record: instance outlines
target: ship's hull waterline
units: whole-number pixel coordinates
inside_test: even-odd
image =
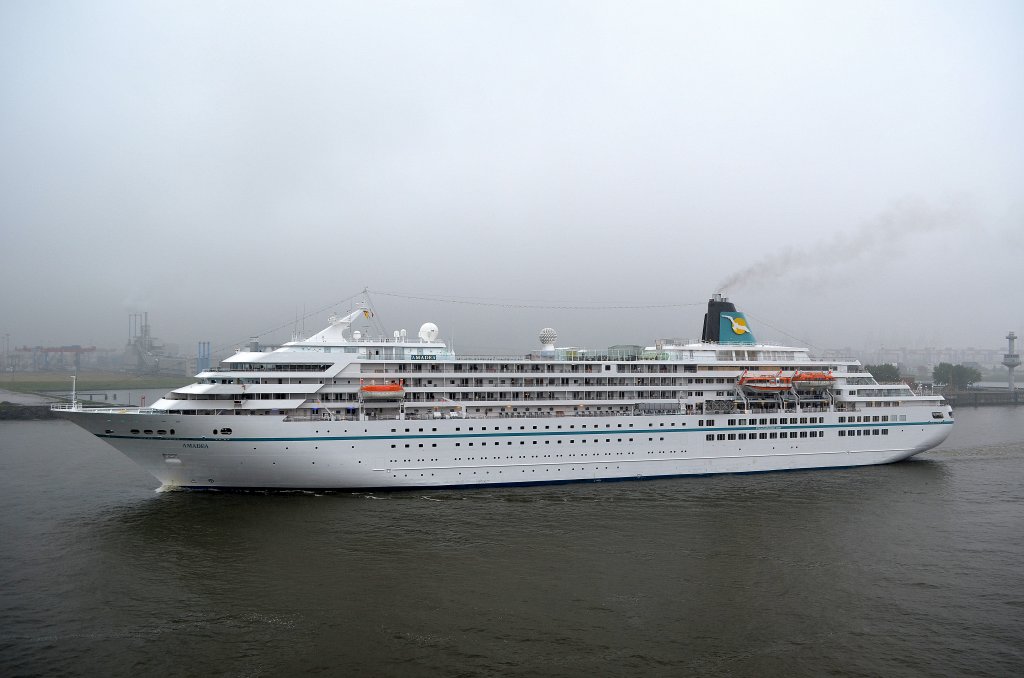
[[[110,418],[85,411],[66,413],[73,421],[105,440],[160,481],[165,488],[370,489],[559,483],[861,466],[899,462],[942,443],[951,430],[952,419],[839,425],[836,414],[821,414],[821,423],[778,426],[727,426],[725,417],[618,417],[596,422],[580,417],[489,421],[474,420],[317,421],[307,422],[259,421],[259,417],[209,416],[201,419],[144,414],[119,416],[114,423],[127,429],[174,431],[174,435],[109,433]],[[751,437],[743,442],[728,439],[741,433]],[[230,428],[230,436],[211,433]]]

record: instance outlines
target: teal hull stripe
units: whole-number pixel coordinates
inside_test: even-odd
[[[292,437],[238,437],[222,436],[178,437],[138,434],[127,435],[109,434],[96,434],[99,438],[175,440],[187,442],[286,442],[318,441],[341,441],[451,439],[467,439],[551,436],[600,436],[628,434],[703,433],[771,432],[801,430],[868,428],[892,428],[913,426],[952,425],[954,420],[906,422],[882,422],[838,424],[774,425],[734,427],[709,427],[646,429],[632,429],[517,431],[486,433],[467,433],[445,434],[436,433],[373,435]]]

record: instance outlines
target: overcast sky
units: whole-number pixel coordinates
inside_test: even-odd
[[[232,343],[348,297],[364,289],[418,296],[535,306],[655,306],[659,308],[576,311],[467,305],[372,295],[387,330],[433,322],[464,351],[520,352],[534,348],[540,327],[556,327],[560,345],[602,346],[699,335],[704,301],[723,284],[762,340],[829,346],[1002,346],[1007,330],[1024,331],[1024,3],[991,1],[777,2],[210,2],[4,1],[0,8],[0,328],[16,344],[123,346],[130,312],[148,311],[156,335],[192,350],[196,340]],[[326,310],[304,321],[311,334],[324,322]]]

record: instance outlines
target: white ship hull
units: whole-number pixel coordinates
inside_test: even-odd
[[[859,466],[897,462],[936,446],[947,437],[953,425],[948,406],[943,406],[944,419],[934,419],[930,408],[904,408],[874,412],[892,421],[842,424],[836,412],[814,413],[815,424],[759,425],[756,417],[741,419],[754,425],[726,425],[739,414],[710,418],[693,415],[437,420],[321,421],[291,422],[274,417],[194,416],[68,411],[67,417],[109,443],[170,488],[366,489],[557,483]]]

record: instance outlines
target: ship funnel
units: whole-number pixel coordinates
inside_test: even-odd
[[[716,293],[709,299],[707,312],[705,316],[702,334],[702,342],[741,344],[754,344],[755,340],[752,332],[743,313],[737,311],[735,305],[720,293]]]

